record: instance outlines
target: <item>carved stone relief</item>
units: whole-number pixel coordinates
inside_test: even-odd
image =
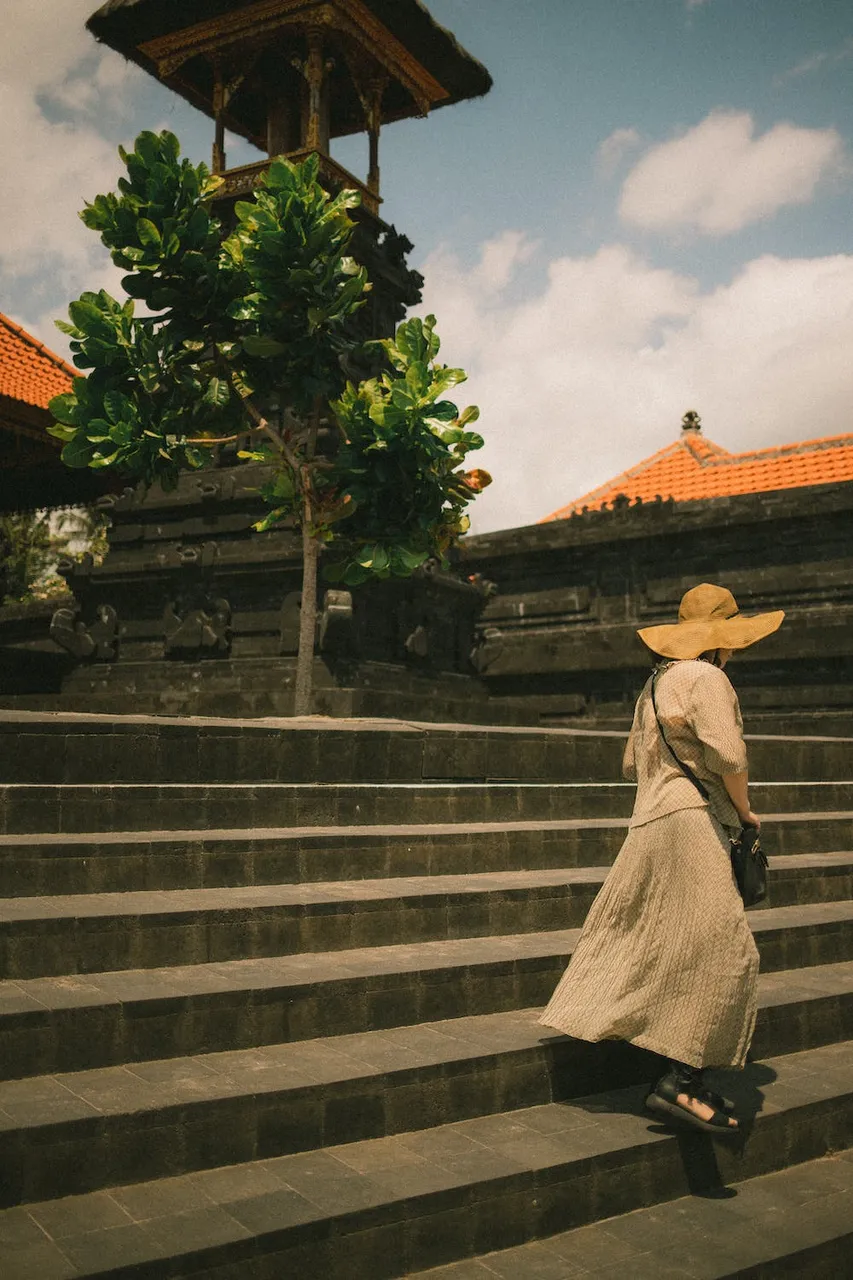
[[[167,656],[201,652],[213,652],[224,655],[230,651],[231,631],[231,608],[229,602],[222,597],[209,602],[206,607],[185,608],[178,602],[169,602],[165,607],[163,617],[164,651]]]
[[[118,619],[115,609],[108,605],[96,606],[92,621],[84,620],[81,608],[76,606],[57,609],[53,614],[50,625],[50,636],[60,646],[79,660],[112,661],[117,657]]]

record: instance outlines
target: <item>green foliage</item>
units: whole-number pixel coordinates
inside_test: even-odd
[[[74,364],[89,374],[51,402],[55,435],[64,442],[63,459],[71,467],[114,468],[121,473],[172,489],[182,468],[203,466],[210,459],[206,439],[234,436],[249,430],[254,422],[248,400],[274,393],[300,413],[317,397],[336,394],[342,385],[338,358],[343,327],[369,288],[365,272],[344,255],[354,228],[346,212],[359,198],[349,191],[330,201],[317,181],[316,156],[299,165],[276,160],[253,201],[239,204],[236,230],[223,242],[221,224],[211,211],[210,200],[221,180],[179,156],[179,143],[172,133],[141,133],[132,152],[121,151],[127,170],[117,194],[99,195],[80,214],[87,226],[98,231],[115,264],[129,272],[121,281],[130,298],[121,304],[104,291],[84,294],[69,306],[69,323],[57,322],[70,335]],[[135,315],[135,299],[153,314]]]
[[[133,478],[174,488],[181,470],[207,464],[213,444],[255,439],[238,457],[271,464],[272,477],[263,492],[270,509],[258,529],[293,520],[329,546],[327,577],[349,584],[410,573],[430,557],[444,558],[450,543],[469,527],[465,507],[490,479],[484,471],[464,471],[465,456],[484,442],[470,427],[479,413],[473,406],[461,413],[446,396],[466,375],[437,362],[440,345],[433,316],[401,324],[394,339],[382,342],[389,369],[357,387],[343,384],[340,359],[350,343],[345,327],[370,288],[365,271],[347,254],[354,228],[348,212],[360,198],[349,190],[332,198],[320,187],[316,155],[299,164],[275,159],[253,199],[236,203],[234,229],[226,238],[210,204],[220,180],[182,158],[174,134],[139,134],[115,194],[99,195],[81,213],[123,271],[127,300],[119,303],[104,291],[84,294],[69,306],[69,323],[57,322],[67,334],[80,375],[50,406],[68,466],[112,469]],[[340,437],[336,451],[315,456],[316,431],[322,406],[331,402]]]
[[[42,576],[48,572],[54,559],[48,513],[43,511],[10,514],[0,517],[0,576],[3,581],[3,603],[19,602],[32,598],[31,589]]]
[[[353,585],[372,577],[406,576],[430,557],[444,559],[449,545],[470,527],[465,508],[490,479],[484,471],[464,471],[466,455],[484,444],[480,435],[466,428],[479,416],[473,405],[460,414],[455,404],[443,398],[449,389],[465,380],[464,372],[436,362],[440,346],[433,316],[403,322],[394,339],[381,342],[393,371],[355,386],[348,384],[342,397],[332,405],[345,440],[325,480],[339,516],[346,516],[346,524],[336,531],[339,548],[331,547],[332,559],[324,576]]]
[[[18,603],[50,598],[67,591],[66,583],[55,572],[56,561],[63,555],[79,556],[89,552],[98,563],[106,551],[105,519],[91,508],[75,508],[60,512],[40,511],[9,514],[0,517],[0,578],[3,584],[3,603]]]
[[[354,227],[347,211],[360,202],[356,192],[345,190],[331,199],[318,183],[318,157],[312,154],[299,166],[279,158],[272,163],[253,202],[236,203],[237,227],[224,243],[223,253],[249,280],[250,288],[230,305],[229,315],[240,324],[243,352],[267,364],[266,377],[254,367],[254,384],[277,392],[297,415],[308,416],[317,397],[327,398],[341,387],[339,355],[347,343],[342,332],[347,319],[364,303],[369,286],[366,271],[346,255]]]

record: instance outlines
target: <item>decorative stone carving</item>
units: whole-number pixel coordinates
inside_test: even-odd
[[[50,636],[57,644],[79,660],[108,661],[116,660],[117,652],[118,620],[116,610],[109,605],[100,605],[95,608],[93,619],[89,622],[85,621],[80,606],[59,608],[53,613],[50,625]]]
[[[502,632],[496,627],[486,627],[477,635],[474,646],[470,651],[469,660],[474,670],[479,674],[485,673],[495,662],[501,654],[504,646]]]
[[[321,652],[340,656],[350,649],[352,642],[353,620],[353,599],[350,591],[329,589],[325,593],[322,610],[319,621],[319,647]]]
[[[209,478],[196,480],[195,488],[203,502],[212,504],[220,502],[228,502],[234,498],[236,490],[236,478],[232,472],[225,472],[217,479]]]
[[[103,511],[109,514],[128,512],[140,505],[141,499],[138,488],[127,486],[122,491],[121,495],[107,494],[97,499],[95,505],[96,509]]]
[[[222,597],[209,602],[208,608],[196,607],[183,611],[180,602],[168,602],[163,615],[164,649],[166,656],[181,655],[196,652],[210,652],[221,656],[229,651],[231,635],[231,608],[229,602]]]
[[[426,628],[423,624],[419,624],[409,635],[405,642],[405,648],[408,654],[420,658],[427,658],[430,649],[429,634]]]

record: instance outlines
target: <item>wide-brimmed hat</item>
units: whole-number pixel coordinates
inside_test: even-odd
[[[654,653],[676,659],[692,659],[707,651],[722,648],[736,650],[744,649],[777,630],[784,618],[784,611],[774,611],[747,617],[740,614],[734,597],[727,589],[703,582],[685,593],[680,604],[677,623],[642,628],[637,634]]]

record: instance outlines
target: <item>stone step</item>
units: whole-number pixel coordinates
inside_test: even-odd
[[[370,878],[404,875],[434,875],[597,865],[612,862],[626,835],[627,817],[478,823],[472,822],[381,825],[158,830],[0,835],[0,897],[192,888]],[[764,844],[771,856],[830,852],[853,847],[853,811],[845,813],[772,813],[764,816]]]
[[[411,1280],[565,1280],[569,1277],[621,1280],[775,1280],[780,1276],[817,1280],[836,1280],[850,1273],[850,1258],[853,1245],[853,1151],[848,1150],[740,1182],[733,1198],[716,1198],[693,1194],[459,1263],[455,1262],[411,1275]]]
[[[187,1124],[182,1146],[164,1130],[148,1129],[133,1151],[115,1146],[107,1168],[95,1161],[93,1147],[108,1126],[102,1117],[72,1121],[81,1137],[49,1160],[3,1162],[4,1196],[29,1203],[0,1217],[0,1235],[18,1240],[17,1267],[41,1275],[130,1277],[206,1275],[211,1280],[299,1275],[335,1280],[367,1275],[381,1280],[547,1237],[564,1230],[694,1193],[718,1194],[722,1185],[761,1176],[850,1145],[853,1134],[853,1044],[845,1042],[755,1063],[726,1085],[746,1121],[747,1141],[706,1143],[674,1134],[643,1111],[644,1086],[632,1086],[567,1102],[551,1102],[424,1127],[430,1117],[407,1107],[399,1133],[284,1155],[288,1121],[253,1141],[254,1157],[221,1169]],[[223,1107],[219,1159],[246,1147],[246,1134]],[[73,1171],[75,1188],[89,1193],[57,1201],[52,1197]],[[131,1154],[136,1184],[115,1186]],[[191,1158],[199,1171],[179,1170]],[[175,1111],[175,1119],[191,1111],[189,1104]]]
[[[591,1090],[652,1080],[661,1068],[657,1056],[614,1041],[595,1045],[567,1038],[538,1024],[539,1008],[301,1042],[164,1059],[0,1082],[0,1166],[21,1170],[21,1189],[49,1180],[37,1194],[60,1195],[81,1187],[79,1164],[84,1156],[95,1166],[82,1175],[88,1190],[122,1180],[189,1171],[231,1161],[319,1148],[586,1094]],[[798,970],[762,983],[762,1025],[755,1052],[801,1051],[836,1041],[853,1023],[853,966],[829,966],[801,987]],[[138,1149],[146,1134],[155,1139],[147,1155]]]
[[[625,729],[579,729],[421,723],[396,719],[260,718],[185,717],[15,711],[0,708],[0,767],[4,782],[80,783],[99,777],[105,781],[152,782],[323,781],[327,782],[450,779],[610,780],[619,778]],[[849,778],[851,741],[829,736],[786,736],[748,735],[751,772],[757,777],[825,780]]]
[[[413,877],[295,885],[279,885],[41,897],[20,897],[0,900],[0,960],[6,977],[13,980],[55,975],[192,964],[487,936],[563,930],[582,924],[606,874],[606,868],[498,872],[476,875]],[[850,885],[850,855],[809,855],[809,866],[802,869],[802,883],[812,885],[817,904],[783,909],[818,912],[811,923],[823,929],[831,918],[839,947],[853,946],[853,902],[836,901]],[[780,893],[796,899],[797,881],[781,877]]]
[[[110,971],[6,981],[0,985],[0,1076],[26,1076],[155,1058],[177,1057],[206,1050],[235,1049],[406,1025],[414,1021],[476,1016],[545,1003],[565,968],[580,932],[576,928],[549,932],[461,939],[159,968]],[[820,980],[810,967],[850,963],[853,903],[752,911],[749,916],[762,958],[762,981],[766,984],[777,971],[798,968],[801,986]]]
[[[498,822],[627,817],[632,812],[635,790],[633,783],[550,782],[302,784],[241,782],[224,784],[71,784],[59,786],[36,784],[7,784],[0,787],[0,834],[150,830],[155,814],[158,829],[292,827],[470,822]],[[750,799],[757,813],[848,812],[853,808],[853,781],[757,782],[750,782]]]
[[[3,780],[9,782],[39,779],[48,784],[70,784],[89,781],[94,777],[123,782],[237,782],[241,781],[372,782],[455,778],[618,779],[626,734],[617,730],[601,731],[428,724],[390,719],[338,721],[322,717],[249,719],[158,716],[118,716],[59,713],[47,715],[0,710],[0,736]],[[797,746],[803,777],[846,777],[841,754],[831,740],[815,739],[813,745]]]

